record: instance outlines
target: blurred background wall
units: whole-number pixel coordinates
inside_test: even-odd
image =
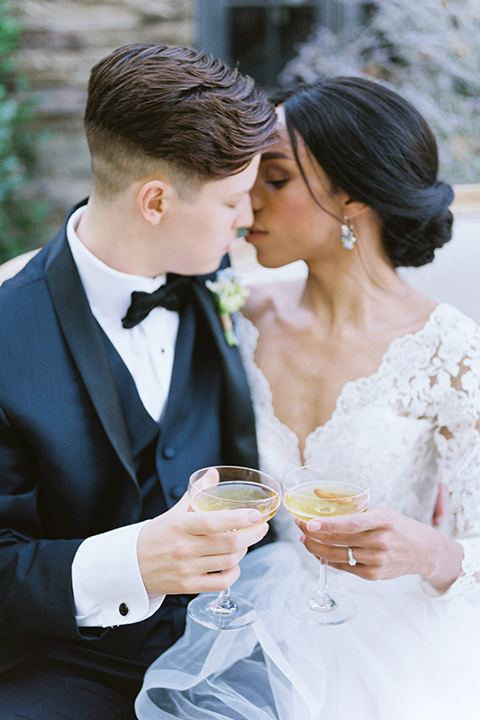
[[[15,54],[16,69],[27,87],[21,92],[23,98],[35,101],[33,128],[41,139],[37,147],[37,162],[35,168],[35,187],[50,203],[49,217],[57,226],[66,211],[72,204],[88,194],[90,167],[87,145],[84,137],[82,117],[86,100],[86,88],[91,67],[99,60],[117,47],[136,42],[194,45],[197,35],[195,0],[53,0],[16,0],[12,10],[22,29]]]

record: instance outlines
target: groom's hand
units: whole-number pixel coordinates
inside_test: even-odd
[[[216,592],[226,589],[236,581],[240,573],[238,564],[247,552],[248,547],[260,541],[268,531],[268,524],[262,521],[261,513],[254,509],[241,509],[206,512],[190,512],[188,495],[184,495],[177,504],[168,511],[146,523],[139,534],[137,552],[140,570],[147,592],[151,594],[194,594],[202,592]]]

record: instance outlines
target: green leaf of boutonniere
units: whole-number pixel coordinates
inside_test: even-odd
[[[206,287],[211,291],[214,296],[222,325],[226,341],[229,346],[237,346],[238,342],[233,325],[232,314],[239,311],[244,305],[249,294],[249,290],[241,285],[236,277],[232,268],[227,268],[218,272],[216,281],[206,281]]]

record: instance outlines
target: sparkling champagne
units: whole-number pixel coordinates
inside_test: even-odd
[[[224,481],[213,487],[196,493],[191,499],[192,507],[198,511],[212,511],[241,508],[251,508],[258,509],[262,515],[262,520],[267,521],[276,513],[280,503],[280,495],[267,486],[253,482],[235,481]]]
[[[362,488],[354,484],[339,482],[323,482],[314,481],[300,484],[286,490],[284,498],[284,503],[287,510],[293,515],[303,521],[307,521],[315,517],[351,514],[361,512],[367,509],[369,500],[367,492]]]

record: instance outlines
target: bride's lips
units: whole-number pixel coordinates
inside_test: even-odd
[[[267,231],[263,230],[259,228],[253,227],[254,228],[250,228],[245,236],[245,240],[248,242],[254,243],[255,241],[268,234]]]

